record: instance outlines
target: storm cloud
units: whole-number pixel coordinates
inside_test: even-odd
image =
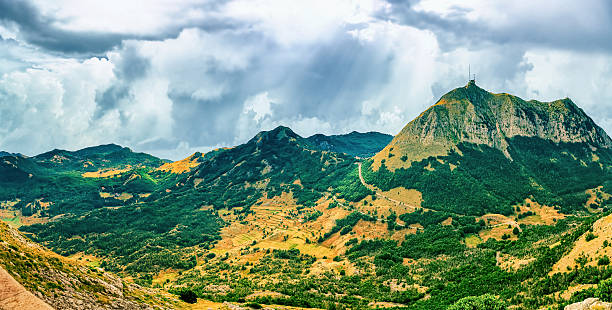
[[[0,1],[0,149],[32,155],[54,148],[74,149],[102,143],[117,143],[166,158],[180,159],[194,152],[243,143],[259,131],[285,124],[304,136],[319,133],[331,134],[374,130],[394,134],[447,91],[466,84],[468,63],[477,75],[477,83],[489,91],[513,93],[527,99],[550,100],[569,96],[608,132],[612,131],[612,45],[607,31],[612,28],[612,7],[607,1],[540,1],[416,1],[353,0],[321,1],[236,0],[224,1],[109,1],[102,3],[72,0],[54,1]]]

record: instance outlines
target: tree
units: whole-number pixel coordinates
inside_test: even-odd
[[[494,296],[489,294],[478,296],[471,296],[463,298],[459,300],[449,307],[448,310],[503,310],[507,309],[505,303]]]
[[[180,292],[179,297],[181,300],[187,303],[191,303],[192,304],[197,302],[197,295],[191,290],[185,290]]]

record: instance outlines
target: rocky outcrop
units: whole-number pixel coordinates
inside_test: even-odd
[[[485,145],[499,149],[507,155],[508,139],[516,136],[537,137],[555,142],[585,143],[594,148],[612,148],[612,139],[588,116],[568,98],[550,102],[528,101],[506,93],[498,94],[490,93],[476,85],[473,80],[464,87],[458,88],[446,94],[435,104],[405,126],[389,145],[374,157],[375,161],[374,166],[377,167],[382,159],[386,159],[388,166],[402,166],[399,158],[405,154],[408,158],[407,163],[431,156],[444,155],[455,145],[461,142]]]
[[[589,298],[583,301],[565,306],[564,310],[611,310],[612,308],[612,304],[607,302],[603,302],[596,298]]]

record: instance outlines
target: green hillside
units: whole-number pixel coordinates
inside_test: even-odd
[[[103,261],[103,266],[113,271],[139,275],[145,279],[148,274],[168,268],[189,269],[195,266],[198,254],[205,253],[219,239],[218,230],[223,224],[216,211],[220,209],[230,209],[242,219],[250,213],[249,208],[264,196],[270,198],[286,193],[291,193],[297,203],[305,208],[313,206],[317,200],[332,191],[337,192],[339,196],[357,200],[370,193],[364,186],[354,186],[356,167],[354,159],[348,155],[312,150],[306,141],[286,127],[280,127],[268,132],[262,132],[246,143],[230,149],[216,151],[204,157],[198,167],[189,173],[176,175],[154,170],[143,172],[155,182],[150,196],[140,199],[133,198],[123,202],[105,199],[106,205],[91,211],[75,212],[73,217],[66,217],[50,223],[27,226],[22,230],[36,234],[36,240],[65,255],[83,252],[111,258]],[[130,178],[131,172],[124,176],[96,179],[92,186],[120,187],[123,181]],[[128,186],[124,190],[134,194],[134,189]],[[350,183],[346,178],[354,178]]]
[[[47,168],[51,168],[57,171],[63,170],[66,171],[95,171],[106,168],[119,168],[127,165],[157,167],[164,163],[165,161],[148,154],[134,152],[128,148],[113,144],[85,148],[78,151],[54,150],[32,157],[33,161],[42,166]]]

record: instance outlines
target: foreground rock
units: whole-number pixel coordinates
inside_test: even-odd
[[[612,308],[612,303],[603,302],[596,298],[589,298],[585,300],[584,301],[572,304],[565,307],[564,310],[611,310]]]

